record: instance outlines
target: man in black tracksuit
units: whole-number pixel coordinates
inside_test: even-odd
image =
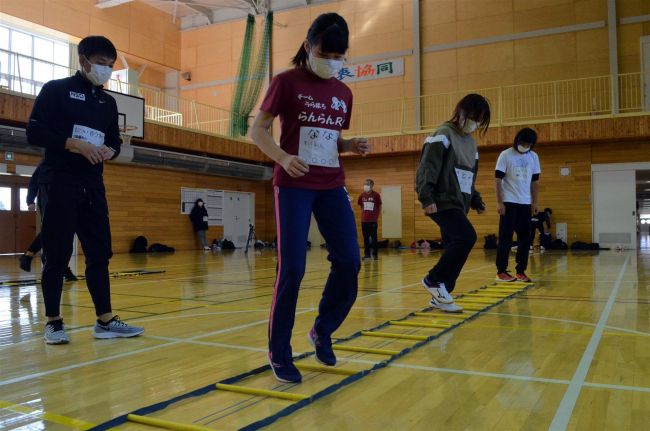
[[[40,208],[37,209],[35,204],[38,192],[39,185],[38,178],[39,178],[40,164],[33,173],[30,179],[27,191],[26,202],[30,211],[36,210],[37,214],[36,228],[37,234],[25,253],[19,258],[20,266],[21,269],[27,272],[31,272],[31,264],[33,257],[42,249],[41,240],[41,236],[40,232],[41,228],[41,215]],[[65,281],[77,281],[77,278],[68,266],[64,273],[64,277]]]
[[[115,100],[102,90],[102,85],[109,80],[117,51],[109,40],[101,36],[90,36],[81,41],[78,48],[81,68],[73,77],[48,82],[43,87],[34,104],[27,129],[28,143],[46,148],[45,155],[39,171],[39,195],[42,218],[41,236],[45,263],[42,276],[43,293],[48,321],[45,327],[45,341],[49,344],[63,344],[68,342],[60,312],[63,276],[72,252],[74,233],[78,235],[86,257],[86,282],[95,306],[97,318],[93,334],[96,338],[130,337],[141,334],[144,329],[127,325],[112,314],[108,265],[112,253],[108,209],[102,175],[104,161],[118,157],[121,143],[118,125],[118,112]]]

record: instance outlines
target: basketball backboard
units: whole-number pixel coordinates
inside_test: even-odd
[[[118,109],[120,134],[142,139],[144,138],[144,118],[145,102],[143,98],[107,90],[104,90],[116,100]]]

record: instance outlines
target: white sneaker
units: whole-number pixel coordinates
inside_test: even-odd
[[[438,283],[431,283],[426,276],[422,280],[422,284],[427,291],[431,294],[433,299],[434,299],[439,303],[449,304],[454,302],[453,298],[448,292],[444,283],[436,282]]]
[[[64,330],[63,319],[53,321],[47,322],[45,326],[44,339],[47,344],[66,344],[70,342]]]
[[[436,302],[436,300],[432,298],[430,302],[431,306],[440,310],[451,313],[461,313],[463,312],[463,308],[455,303],[456,302],[446,303],[440,303]]]

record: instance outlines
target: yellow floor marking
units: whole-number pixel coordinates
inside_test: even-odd
[[[73,429],[82,430],[86,430],[95,426],[95,424],[53,413],[51,413],[29,407],[0,400],[0,408],[12,411],[50,422],[66,426]]]

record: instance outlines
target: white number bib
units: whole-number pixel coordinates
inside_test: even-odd
[[[300,128],[299,147],[299,157],[310,165],[335,168],[340,167],[337,143],[339,135],[339,131],[315,127],[303,127]]]
[[[455,168],[456,175],[460,186],[461,192],[472,195],[473,172],[463,169]]]
[[[363,202],[363,207],[364,211],[374,211],[374,206],[375,206],[374,202]]]
[[[88,127],[75,124],[73,128],[72,138],[84,141],[100,148],[104,143],[105,134],[99,131]]]

